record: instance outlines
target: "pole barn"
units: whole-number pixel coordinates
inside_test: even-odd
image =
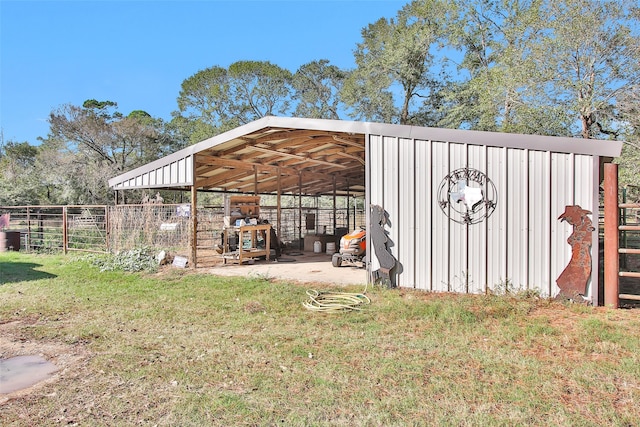
[[[367,273],[370,281],[381,278],[396,286],[435,291],[474,293],[511,290],[532,290],[543,296],[555,296],[561,291],[556,281],[572,258],[572,247],[567,241],[575,235],[571,224],[560,219],[568,206],[579,206],[594,226],[589,235],[590,265],[584,297],[599,304],[599,193],[602,164],[620,155],[622,142],[432,128],[350,121],[273,117],[269,116],[211,138],[110,180],[109,185],[116,191],[139,188],[165,188],[191,191],[191,212],[196,213],[198,190],[233,192],[243,194],[364,195],[367,208]],[[197,235],[194,231],[191,256],[197,261]]]

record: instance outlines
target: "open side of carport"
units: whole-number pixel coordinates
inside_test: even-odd
[[[281,236],[281,195],[311,196],[328,195],[334,198],[334,223],[336,217],[335,213],[336,197],[341,196],[363,197],[365,193],[365,139],[367,125],[363,123],[292,118],[266,117],[211,138],[109,180],[109,184],[116,192],[116,204],[119,191],[137,189],[167,189],[189,191],[191,195],[191,212],[192,226],[191,251],[192,265],[197,265],[198,256],[197,217],[198,192],[205,191],[235,194],[277,194],[276,235]],[[300,203],[298,211],[298,224],[302,223],[303,210]]]

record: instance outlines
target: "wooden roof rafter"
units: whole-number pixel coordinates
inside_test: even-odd
[[[224,171],[226,172],[216,174],[212,176],[199,179],[196,184],[199,188],[200,187],[207,189],[215,188],[221,186],[230,184],[235,182],[239,182],[249,176],[254,176],[253,172],[245,170],[232,169],[228,169]]]
[[[316,137],[321,137],[326,135],[328,131],[304,129],[295,129],[269,128],[270,132],[266,130],[262,132],[260,136],[256,138],[256,141],[263,142],[292,141],[299,139],[308,139]]]
[[[341,169],[346,167],[340,164],[331,163],[324,160],[311,157],[307,157],[287,152],[284,152],[277,150],[266,149],[258,147],[253,147],[253,150],[269,154],[273,154],[274,157],[292,158],[300,161],[309,162],[316,164],[325,165],[339,168]]]
[[[322,172],[313,171],[281,165],[268,165],[243,161],[227,159],[220,159],[203,155],[199,155],[200,165],[206,165],[206,170],[210,172],[218,169],[233,170],[242,170],[246,171],[247,176],[252,176],[256,170],[260,176],[266,176],[270,174],[276,175],[279,173],[283,176],[297,176],[301,174],[309,179],[326,179],[327,174],[326,170],[333,166],[330,164],[320,170]],[[199,173],[200,169],[197,169],[197,175],[202,178],[209,178]],[[353,167],[348,167],[345,173],[350,173],[349,170],[353,170]]]
[[[314,192],[333,192],[332,175],[336,175],[339,185],[346,186],[346,182],[340,177],[347,177],[354,183],[351,170],[355,167],[360,169],[359,174],[364,178],[364,167],[361,160],[364,156],[366,132],[362,133],[362,125],[339,121],[306,119],[291,119],[268,117],[237,128],[195,144],[137,170],[124,174],[109,182],[123,179],[122,184],[115,184],[121,188],[137,188],[149,182],[153,188],[188,188],[192,180],[197,188],[209,191],[241,191],[266,193],[278,190],[277,181],[280,173],[280,191],[298,193],[301,178],[303,183],[303,194],[311,184]],[[138,170],[153,177],[140,179]],[[181,162],[176,169],[175,162]]]

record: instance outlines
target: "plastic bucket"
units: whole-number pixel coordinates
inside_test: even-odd
[[[315,241],[314,244],[314,253],[321,253],[322,251],[322,245],[321,241]]]
[[[332,255],[335,253],[336,253],[336,246],[335,242],[327,242],[326,245],[326,253]]]

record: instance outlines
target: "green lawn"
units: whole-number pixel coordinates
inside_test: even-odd
[[[271,426],[343,425],[348,426],[469,425],[637,426],[640,419],[640,323],[639,310],[614,310],[566,304],[532,298],[450,295],[376,288],[365,291],[372,302],[359,312],[318,313],[305,310],[307,285],[269,281],[268,277],[230,278],[168,267],[157,273],[103,272],[78,256],[0,253],[0,338],[2,359],[40,347],[50,359],[71,360],[56,380],[0,402],[0,426],[73,425]],[[363,292],[362,288],[317,287],[313,289]],[[59,354],[46,353],[54,347]]]

